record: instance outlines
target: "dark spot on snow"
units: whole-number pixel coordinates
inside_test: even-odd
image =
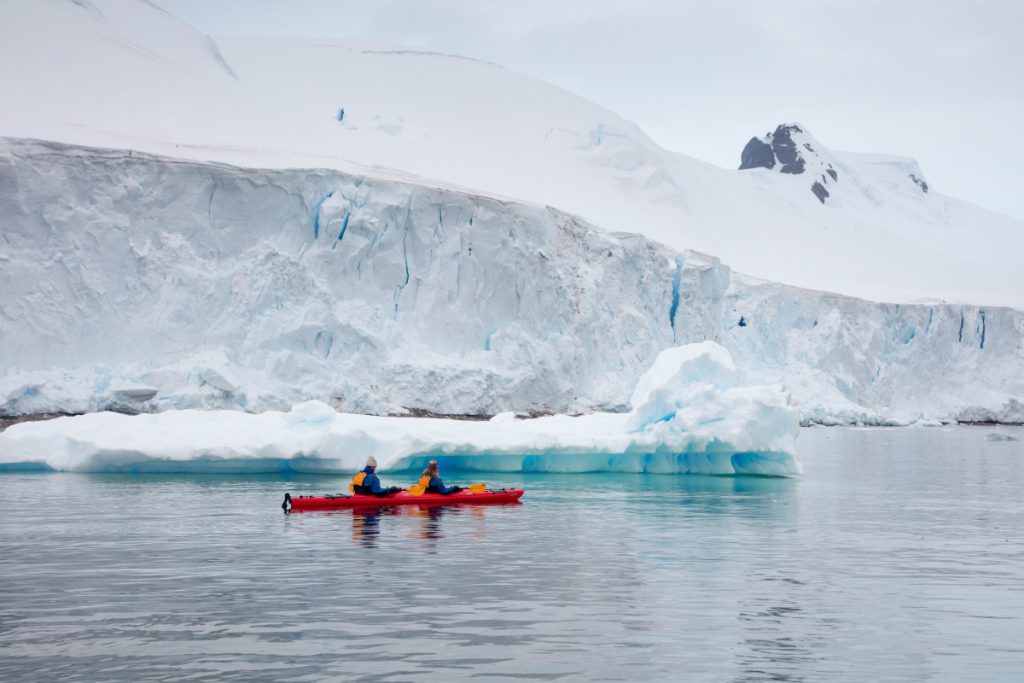
[[[741,316],[738,322],[738,326],[741,327],[746,327],[747,325],[746,320],[745,322],[745,317]]]
[[[765,168],[772,169],[775,165],[775,159],[774,154],[770,145],[756,138],[751,138],[741,153],[741,161],[740,170],[755,168]]]
[[[925,193],[929,192],[929,187],[927,183],[922,178],[918,178],[915,174],[909,174],[910,179],[916,184],[918,185],[921,190]]]
[[[830,168],[825,172],[827,172],[829,176],[831,176],[834,181],[838,181],[838,175],[837,173],[834,169]]]
[[[819,200],[823,205],[825,202],[825,200],[830,194],[825,188],[822,184],[816,181],[812,186],[811,189],[813,193]]]
[[[805,162],[800,154],[792,137],[792,132],[802,132],[798,126],[789,126],[779,125],[772,136],[772,147],[776,157],[782,165],[781,173],[799,174],[803,172],[805,167]]]
[[[806,162],[792,137],[793,132],[804,132],[797,125],[780,125],[774,131],[767,134],[763,139],[753,138],[747,143],[742,152],[740,170],[752,168],[774,168],[777,161],[781,165],[780,172],[791,174],[800,174],[805,170]],[[805,142],[803,147],[814,154],[813,148]]]

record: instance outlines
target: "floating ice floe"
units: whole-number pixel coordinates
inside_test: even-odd
[[[132,416],[107,412],[15,425],[0,434],[0,469],[99,472],[251,473],[280,471],[317,472],[354,471],[372,454],[382,470],[400,471],[421,467],[428,458],[438,458],[446,470],[558,472],[619,472],[796,475],[802,471],[794,453],[800,418],[788,395],[780,387],[739,385],[739,374],[727,350],[711,341],[666,349],[640,378],[632,395],[630,412],[517,419],[505,412],[487,421],[369,416],[337,412],[321,401],[299,403],[287,412],[254,413],[186,410]]]

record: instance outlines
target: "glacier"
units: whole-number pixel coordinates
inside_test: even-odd
[[[571,92],[501,66],[450,55],[324,39],[270,37],[208,36],[143,0],[7,0],[0,4],[0,136],[58,141],[96,148],[130,149],[168,157],[262,169],[330,168],[355,176],[373,174],[555,207],[604,228],[639,233],[679,251],[690,249],[714,255],[741,273],[777,282],[882,301],[909,303],[928,298],[1024,308],[1024,223],[946,195],[911,159],[833,151],[816,140],[805,125],[791,139],[804,162],[800,175],[764,168],[721,168],[662,147],[634,123]],[[883,107],[864,123],[865,130],[884,125]],[[815,179],[830,193],[823,204],[812,192]],[[678,126],[694,124],[683,114]],[[739,165],[742,140],[735,140]]]
[[[795,454],[799,427],[798,414],[785,391],[778,386],[744,385],[728,351],[711,341],[664,349],[636,384],[629,412],[517,419],[513,413],[501,413],[488,421],[370,416],[338,412],[320,401],[308,401],[286,411],[249,412],[184,410],[131,416],[108,412],[18,424],[0,434],[0,470],[52,470],[82,472],[241,473],[293,471],[318,473],[356,471],[372,454],[383,471],[405,471],[422,467],[429,458],[438,458],[446,470],[557,472],[609,471],[620,472],[734,474],[793,476],[802,472]]]
[[[905,424],[923,420],[1024,422],[1024,315],[1012,308],[959,304],[888,304],[768,282],[734,272],[716,258],[663,245],[637,233],[610,232],[557,209],[408,179],[311,169],[253,169],[118,150],[0,138],[0,359],[0,415],[111,410],[142,412],[189,409],[282,410],[313,399],[345,412],[380,414],[455,414],[625,412],[638,377],[666,347],[712,339],[729,350],[749,382],[786,385],[806,422],[828,424]]]

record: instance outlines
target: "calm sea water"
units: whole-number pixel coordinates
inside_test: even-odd
[[[887,430],[805,429],[800,442],[807,473],[801,480],[661,475],[472,475],[493,484],[526,486],[525,504],[506,507],[283,515],[279,507],[284,492],[335,492],[344,486],[338,478],[0,474],[0,681],[322,681],[581,680],[606,681],[941,681],[1024,680],[1024,429],[950,428]],[[408,477],[384,477],[385,483],[410,484]],[[993,440],[993,432],[1019,440]]]

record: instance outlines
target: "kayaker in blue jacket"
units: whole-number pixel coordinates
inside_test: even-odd
[[[365,495],[386,496],[401,491],[401,487],[394,487],[384,488],[375,472],[377,464],[376,459],[372,456],[370,456],[365,467],[355,475],[350,486],[350,491],[359,495]]]
[[[430,460],[427,468],[423,473],[418,483],[425,488],[425,492],[446,495],[459,492],[463,489],[458,486],[447,487],[438,473],[438,462],[435,460]]]

